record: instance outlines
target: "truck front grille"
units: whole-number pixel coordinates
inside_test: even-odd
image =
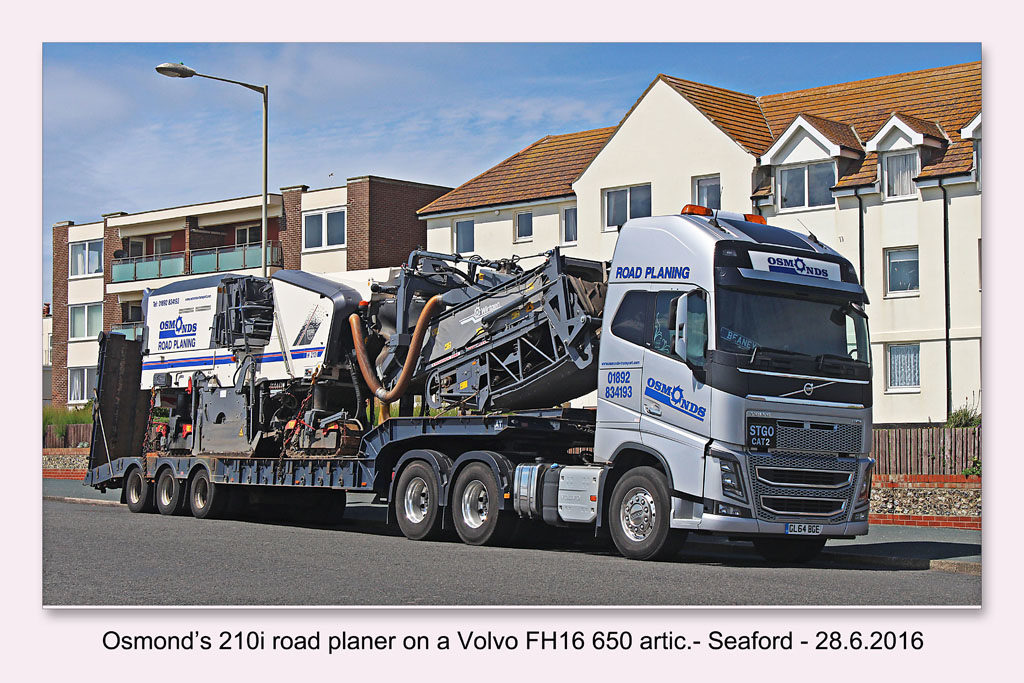
[[[781,451],[808,451],[834,453],[861,453],[863,426],[857,423],[806,422],[797,420],[777,420],[777,449]]]
[[[846,521],[855,491],[857,464],[856,458],[788,452],[780,453],[753,453],[749,456],[751,489],[757,519],[771,522],[792,520],[805,522],[809,518],[825,523],[840,523]]]

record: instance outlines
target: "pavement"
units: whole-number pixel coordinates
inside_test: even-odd
[[[848,540],[829,540],[819,560],[839,564],[906,569],[929,569],[975,575],[981,575],[981,531],[932,527],[918,527],[872,524],[867,535]],[[43,479],[43,499],[85,504],[120,505],[120,490],[111,490],[104,493],[75,481]],[[757,557],[752,545],[745,542],[732,542],[723,537],[690,534],[684,549],[721,559]],[[350,494],[345,519],[362,521],[372,524],[384,524],[384,506],[371,504],[372,496],[368,494]]]

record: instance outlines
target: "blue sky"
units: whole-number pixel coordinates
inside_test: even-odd
[[[316,188],[342,185],[347,177],[370,173],[455,187],[542,136],[616,124],[658,72],[754,94],[767,94],[981,59],[981,44],[374,44],[47,44],[43,48],[43,298],[50,302],[53,223],[64,219],[86,224],[114,211],[132,212],[254,194],[260,191],[260,95],[239,87],[202,79],[180,80],[159,76],[152,67],[164,61],[183,62],[200,72],[270,86],[269,190],[300,183]]]

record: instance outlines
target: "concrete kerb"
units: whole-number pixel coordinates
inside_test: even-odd
[[[919,570],[934,570],[971,575],[982,575],[982,566],[980,562],[970,562],[907,557],[868,555],[826,549],[821,552],[820,559],[830,563],[858,564],[867,566]],[[76,504],[115,507],[123,506],[121,502],[94,499],[58,496],[43,496],[43,500]],[[725,546],[720,543],[712,543],[691,540],[686,543],[685,548],[693,551],[716,554],[722,552]]]

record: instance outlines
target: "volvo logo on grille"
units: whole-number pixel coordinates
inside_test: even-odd
[[[814,384],[809,382],[804,385],[803,389],[803,393],[809,396],[813,394],[814,388]]]
[[[834,382],[824,382],[816,385],[812,382],[808,382],[803,385],[802,389],[798,389],[781,395],[781,397],[787,397],[802,393],[810,397],[816,389],[822,388],[836,383]]]

